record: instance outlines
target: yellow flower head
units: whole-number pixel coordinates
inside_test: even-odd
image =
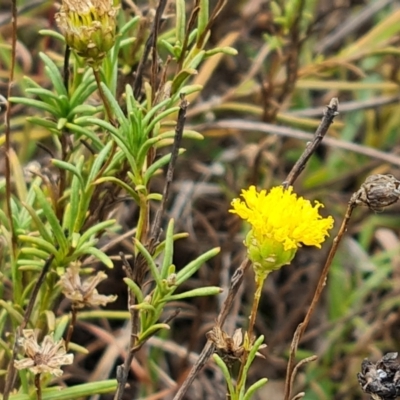
[[[248,190],[242,190],[241,196],[244,200],[237,198],[232,201],[232,208],[230,212],[238,215],[251,224],[252,228],[247,237],[245,243],[248,248],[249,258],[256,264],[263,264],[259,266],[270,270],[279,268],[292,260],[298,247],[303,244],[320,248],[334,222],[332,217],[322,218],[318,209],[324,206],[317,201],[313,207],[310,201],[296,195],[291,186],[286,190],[281,186],[272,188],[268,194],[265,189],[258,192],[252,185]]]

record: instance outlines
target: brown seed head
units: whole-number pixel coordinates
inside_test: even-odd
[[[400,196],[400,181],[396,179],[393,175],[388,175],[376,174],[368,177],[359,190],[353,195],[352,200],[355,204],[363,204],[368,206],[372,210],[378,212],[383,211],[383,209],[399,200]]]

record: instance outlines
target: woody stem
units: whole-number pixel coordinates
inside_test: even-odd
[[[40,374],[36,374],[34,380],[36,389],[37,399],[37,400],[41,400],[42,398],[41,388],[40,379],[41,374],[39,373]]]

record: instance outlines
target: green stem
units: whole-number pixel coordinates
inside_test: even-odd
[[[269,272],[261,274],[256,274],[255,280],[256,284],[256,288],[253,300],[252,307],[249,319],[249,323],[247,331],[247,341],[245,336],[244,343],[245,351],[242,359],[237,381],[237,394],[239,394],[243,385],[244,385],[246,380],[246,376],[244,376],[244,370],[247,360],[250,351],[253,344],[253,332],[258,309],[262,291],[263,286]]]
[[[265,280],[268,275],[269,274],[264,274],[266,275],[256,275],[256,290],[254,296],[252,307],[251,311],[249,324],[247,332],[250,342],[252,342],[253,331],[257,314],[259,304],[261,296],[263,285]]]

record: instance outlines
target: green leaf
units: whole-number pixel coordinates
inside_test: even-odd
[[[51,243],[42,238],[25,235],[19,235],[18,238],[20,241],[33,244],[42,249],[50,254],[58,255],[58,251],[55,246]]]
[[[19,259],[17,265],[19,266],[18,269],[20,271],[29,272],[40,273],[42,270],[45,263],[44,261],[35,260]]]
[[[140,204],[140,200],[138,194],[127,184],[119,179],[109,176],[111,177],[105,177],[101,178],[96,181],[95,182],[96,185],[105,182],[111,182],[116,184],[122,187],[134,200],[138,205]]]
[[[59,131],[63,130],[65,126],[68,121],[66,118],[60,118],[57,123],[56,129]]]
[[[78,248],[88,241],[92,236],[94,236],[101,231],[115,225],[116,221],[115,219],[111,219],[109,220],[103,221],[91,227],[84,232],[81,236],[78,242],[77,247]]]
[[[160,274],[156,265],[151,255],[148,251],[143,245],[142,243],[135,239],[134,243],[137,248],[147,262],[149,268],[153,278],[156,282],[157,287],[161,287],[161,279]]]
[[[163,241],[156,247],[153,258],[154,257],[158,257],[163,250],[164,252],[165,246],[165,241]],[[173,237],[174,242],[177,240],[185,238],[186,238],[190,235],[189,234],[184,232],[182,233],[174,234]]]
[[[197,75],[197,70],[192,68],[187,68],[182,70],[181,70],[173,79],[171,92],[174,93],[178,92],[188,79],[192,76]]]
[[[127,146],[124,139],[123,135],[121,135],[121,131],[113,126],[108,122],[100,119],[99,118],[85,117],[85,120],[90,123],[97,125],[108,131],[114,137],[121,148],[122,149],[127,153],[131,151]]]
[[[169,108],[170,104],[173,102],[171,98],[167,98],[151,108],[143,119],[143,126],[148,126],[151,122],[160,111],[161,113],[163,109],[168,108]],[[175,111],[179,110],[179,108]]]
[[[114,265],[111,259],[104,253],[100,250],[94,247],[89,247],[87,250],[86,248],[84,254],[88,254],[92,255],[98,259],[106,266],[111,269],[115,266]]]
[[[238,53],[238,52],[235,48],[227,46],[225,47],[217,47],[213,49],[206,51],[205,55],[208,57],[218,54],[220,54],[220,53],[232,56],[236,56]]]
[[[182,43],[184,42],[186,34],[186,15],[185,0],[176,0],[175,5],[175,33],[176,41]]]
[[[188,70],[195,69],[196,69],[203,60],[205,57],[205,52],[206,51],[202,50],[194,57],[192,58],[194,59],[188,59],[188,61],[184,63],[183,67]]]
[[[113,145],[113,141],[109,141],[104,147],[101,151],[96,157],[91,169],[89,175],[87,179],[87,184],[85,188],[86,192],[88,190],[90,185],[92,185],[98,173],[103,165],[103,164],[110,152]]]
[[[63,227],[66,224],[70,236],[75,232],[79,232],[82,224],[82,214],[85,214],[86,210],[82,210],[83,197],[82,194],[82,182],[78,176],[74,175],[71,182],[70,193],[70,200],[67,206],[65,211],[66,217],[65,224],[63,220]]]
[[[82,384],[78,384],[70,387],[54,387],[42,389],[42,400],[68,400],[79,399],[85,397],[89,397],[98,394],[114,393],[117,387],[117,380],[105,380]],[[8,398],[11,400],[30,400],[33,398],[28,394],[13,394]]]
[[[70,172],[75,176],[78,178],[81,188],[82,189],[85,187],[84,182],[82,177],[81,172],[78,167],[70,163],[60,160],[56,159],[52,159],[52,164],[61,169],[63,169]],[[82,157],[80,161],[82,160],[83,162],[83,156],[80,157]]]
[[[176,281],[176,285],[179,286],[195,273],[202,265],[210,259],[215,256],[220,252],[220,248],[218,247],[213,249],[212,249],[201,255],[187,265],[181,270],[177,274]]]
[[[10,97],[10,102],[21,104],[25,105],[29,107],[33,107],[47,112],[51,114],[57,119],[61,116],[58,109],[52,105],[49,104],[39,100],[30,99],[26,98],[14,97]]]
[[[33,94],[39,97],[43,102],[48,103],[57,104],[59,100],[59,96],[49,90],[45,89],[41,87],[37,87],[33,88],[29,88],[25,90],[26,93]]]
[[[88,97],[96,90],[97,86],[93,73],[91,69],[88,69],[82,78],[82,81],[71,96],[70,101],[70,106],[72,110],[79,106],[84,104]]]
[[[37,257],[42,260],[46,260],[48,258],[49,254],[47,251],[44,251],[37,248],[31,247],[25,247],[20,250],[20,254],[33,257]]]
[[[164,46],[168,53],[173,56],[176,57],[175,52],[175,47],[166,40],[164,39],[163,38],[160,42],[161,45]]]
[[[41,220],[33,207],[29,204],[23,203],[23,205],[29,213],[31,217],[34,222],[37,229],[38,229],[41,236],[44,240],[50,243],[53,243],[53,239],[50,231]]]
[[[1,299],[0,300],[0,308],[6,309],[8,314],[18,325],[22,323],[23,319],[23,317],[16,309],[14,305]]]
[[[129,30],[135,27],[139,22],[141,18],[140,16],[136,16],[129,20],[128,21],[120,30],[120,34],[122,37],[126,34],[127,34]]]
[[[215,353],[214,355],[213,353],[213,359],[220,369],[226,381],[229,393],[231,399],[235,399],[236,397],[234,387],[232,382],[232,378],[230,375],[228,367],[219,355]]]
[[[153,316],[156,312],[156,308],[154,306],[147,302],[141,302],[143,303],[136,304],[131,306],[131,308],[135,310],[144,312],[149,313]]]
[[[248,372],[250,367],[253,362],[257,352],[262,344],[264,340],[264,336],[262,335],[257,338],[250,351],[247,359],[243,369],[241,384],[240,390],[241,394],[245,392],[246,381],[248,376]]]
[[[59,96],[63,95],[67,97],[68,99],[68,94],[66,89],[64,85],[63,79],[58,69],[58,68],[50,58],[44,53],[40,52],[39,55],[42,60],[45,64],[45,69],[46,69],[54,87]]]
[[[137,303],[141,303],[144,301],[144,297],[142,292],[140,288],[134,281],[129,278],[123,278],[124,281],[135,296],[136,300]]]
[[[163,329],[165,329],[169,330],[170,328],[171,327],[167,324],[163,323],[157,323],[159,324],[155,324],[150,327],[144,332],[139,336],[139,342],[142,343],[144,342],[150,337],[159,331]]]
[[[77,105],[77,106],[71,110],[67,116],[68,119],[70,119],[79,114],[86,115],[94,115],[97,111],[97,107],[85,104]]]
[[[165,247],[164,255],[161,267],[160,272],[161,279],[167,279],[168,275],[169,266],[171,265],[173,261],[174,233],[174,221],[172,218],[169,222],[168,227],[166,232]]]
[[[63,43],[65,43],[65,39],[63,35],[53,30],[47,29],[41,29],[43,30],[39,30],[39,34],[44,35],[55,38]]]
[[[45,127],[47,129],[53,132],[57,131],[57,123],[48,119],[46,119],[42,117],[29,117],[25,119],[33,124],[34,124]]]
[[[127,121],[125,116],[119,105],[116,100],[112,93],[110,91],[108,87],[102,82],[101,81],[101,86],[111,108],[111,110],[113,114],[117,119],[120,124],[121,125],[126,124]]]
[[[243,396],[243,400],[251,400],[253,397],[254,399],[255,392],[258,390],[268,382],[268,379],[266,378],[262,378],[256,382],[249,387],[244,397]]]
[[[66,254],[68,251],[68,244],[61,226],[53,209],[42,191],[39,187],[34,187],[36,194],[37,199],[41,206],[43,211],[43,213],[51,227],[55,238],[60,247],[63,254]]]
[[[156,172],[156,171],[164,166],[169,163],[171,156],[171,154],[167,154],[159,159],[150,166],[146,171],[143,177],[144,183],[147,184],[152,177]],[[179,154],[180,155],[184,153],[186,151],[183,149],[179,149],[178,155]]]
[[[174,94],[174,100],[176,101],[177,98],[181,95],[188,95],[202,90],[203,88],[203,86],[198,84],[194,85],[189,85],[184,87],[178,92]]]
[[[200,10],[198,16],[197,31],[198,29],[197,36],[197,41],[199,41],[200,37],[203,33],[204,32],[209,20],[209,0],[200,0],[199,4],[200,8]]]
[[[79,124],[73,123],[66,123],[66,128],[70,131],[88,138],[92,141],[96,150],[100,151],[104,146],[103,144],[94,131],[95,130],[90,130],[78,125]],[[82,121],[83,120],[89,117],[84,116],[86,117],[82,117]]]
[[[166,110],[156,115],[152,120],[150,124],[146,127],[145,132],[145,137],[148,137],[150,133],[158,123],[159,123],[165,118],[170,115],[179,111],[180,107],[171,107]]]
[[[167,297],[168,301],[173,301],[185,299],[194,297],[213,296],[219,294],[223,291],[221,288],[214,286],[210,286],[206,287],[198,288],[191,290],[176,295],[172,295]]]

